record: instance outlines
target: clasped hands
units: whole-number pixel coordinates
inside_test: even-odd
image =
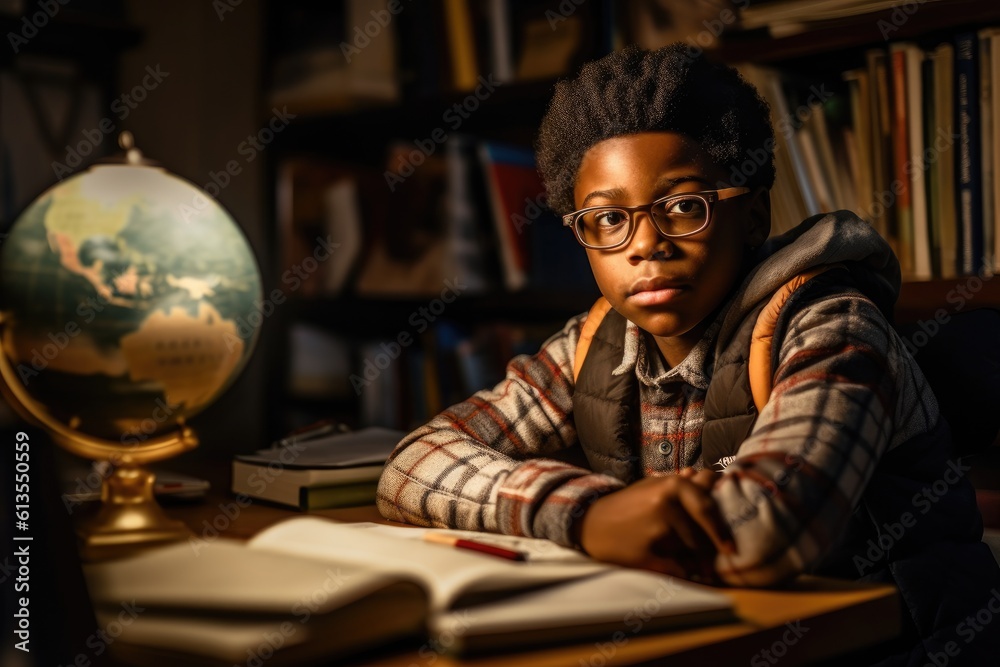
[[[719,475],[710,470],[695,471],[689,468],[676,475],[645,478],[620,490],[602,497],[591,504],[576,526],[578,543],[594,559],[626,566],[651,570],[678,577],[718,584],[713,562],[718,553],[735,553],[735,541],[710,491]]]

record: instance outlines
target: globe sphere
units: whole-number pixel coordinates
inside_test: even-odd
[[[63,424],[88,436],[136,444],[171,430],[212,403],[234,380],[250,358],[260,325],[261,278],[251,248],[237,224],[213,199],[189,183],[157,167],[122,164],[97,165],[44,191],[17,219],[0,247],[0,310],[2,314],[2,350],[25,393]]]

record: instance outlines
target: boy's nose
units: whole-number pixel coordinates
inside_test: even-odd
[[[636,226],[629,247],[629,261],[635,263],[654,258],[666,258],[673,255],[675,247],[670,239],[663,236],[656,227],[648,213],[644,212],[636,212],[634,220]]]

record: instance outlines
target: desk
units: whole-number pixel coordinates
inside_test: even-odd
[[[385,667],[480,667],[547,667],[657,664],[670,655],[670,666],[732,664],[772,665],[777,658],[782,667],[818,661],[890,639],[899,633],[899,600],[894,587],[866,586],[829,579],[803,577],[787,590],[728,589],[742,622],[658,634],[634,636],[599,637],[582,644],[545,648],[492,657],[457,660],[414,646],[375,656],[365,655],[357,663]],[[185,521],[197,535],[211,535],[215,530],[228,537],[245,539],[272,524],[300,513],[259,502],[242,505],[227,490],[226,478],[214,478],[213,489],[204,503],[166,508],[172,517]],[[344,521],[375,521],[388,524],[372,505],[363,507],[319,511],[314,514]],[[771,651],[772,661],[768,661],[764,651]]]

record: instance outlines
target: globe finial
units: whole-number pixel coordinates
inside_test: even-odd
[[[141,151],[134,146],[134,137],[130,131],[124,130],[119,134],[119,145],[125,152],[125,162],[128,164],[137,165],[143,163],[143,157]]]

